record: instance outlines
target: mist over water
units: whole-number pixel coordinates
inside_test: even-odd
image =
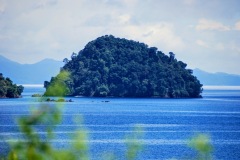
[[[88,130],[89,136],[88,142],[90,147],[92,158],[96,159],[105,152],[112,152],[118,155],[121,159],[122,155],[126,149],[125,141],[126,135],[132,132],[135,124],[143,128],[144,137],[138,141],[144,145],[144,149],[139,156],[139,159],[165,159],[190,157],[195,154],[192,150],[187,147],[187,140],[197,133],[205,133],[210,135],[214,149],[213,155],[214,159],[240,159],[240,152],[239,154],[240,145],[240,90],[236,89],[234,90],[210,88],[212,89],[205,89],[203,93],[203,98],[199,99],[170,99],[148,98],[83,98],[68,97],[65,99],[71,99],[75,102],[68,103],[64,103],[63,114],[63,121],[55,130],[56,137],[51,142],[57,147],[68,147],[71,142],[74,131],[80,127],[84,127]],[[17,138],[21,139],[23,135],[19,132],[16,120],[19,117],[28,115],[31,108],[38,107],[43,104],[54,105],[55,102],[45,102],[39,103],[36,98],[30,96],[35,93],[44,93],[44,88],[37,86],[27,86],[23,94],[23,98],[17,99],[0,99],[0,152],[5,155],[8,150],[7,142]],[[38,128],[39,134],[44,137],[47,134],[41,129],[45,126],[39,125]],[[74,119],[79,116],[83,117],[84,123],[77,123]]]

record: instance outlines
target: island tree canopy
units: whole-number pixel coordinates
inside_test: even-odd
[[[23,92],[24,87],[22,85],[18,86],[15,83],[14,85],[11,79],[7,77],[8,78],[3,77],[3,75],[4,74],[0,73],[0,98],[16,98],[21,97],[21,93]]]
[[[202,89],[202,85],[196,77],[192,75],[192,70],[186,68],[187,64],[181,61],[177,61],[173,52],[169,52],[169,57],[155,47],[149,47],[145,44],[131,40],[116,38],[111,35],[98,38],[88,43],[82,51],[81,49],[78,54],[73,53],[70,60],[64,60],[65,64],[63,68],[61,68],[61,72],[70,72],[69,78],[65,79],[61,79],[60,76],[52,77],[50,82],[45,81],[46,92],[45,96],[51,96],[53,95],[48,93],[49,86],[59,83],[61,83],[69,88],[66,91],[65,95],[80,96],[89,96],[104,97],[108,96],[119,97],[168,97],[172,98],[189,97],[200,97]]]

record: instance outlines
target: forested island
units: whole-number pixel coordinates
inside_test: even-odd
[[[58,96],[57,94],[51,91],[51,86],[58,85],[65,88],[62,89],[64,96],[81,96],[104,97],[152,97],[175,98],[196,98],[201,97],[202,85],[196,77],[192,75],[192,69],[186,69],[187,64],[176,59],[174,52],[169,52],[169,57],[155,47],[149,47],[145,44],[131,40],[116,38],[111,35],[107,35],[98,38],[88,43],[83,50],[79,51],[79,53],[73,53],[70,61],[66,58],[64,59],[65,65],[61,68],[61,72],[55,77],[51,78],[50,82],[46,81],[44,82],[44,86],[46,89],[45,96]],[[61,73],[65,73],[69,73],[69,78],[62,78]]]
[[[14,85],[11,79],[7,77],[8,78],[3,77],[3,75],[4,74],[0,73],[0,98],[17,98],[21,97],[21,93],[23,92],[24,87],[21,85],[17,86],[15,83]]]

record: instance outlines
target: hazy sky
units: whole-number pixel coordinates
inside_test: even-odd
[[[161,51],[167,54],[170,50],[175,53],[177,59],[187,63],[189,68],[199,68],[211,72],[224,72],[240,74],[240,0],[0,0],[0,54],[8,58],[21,63],[33,63],[46,58],[52,58],[57,60],[61,60],[66,57],[69,58],[73,52],[77,52],[82,49],[90,41],[95,39],[100,36],[112,34],[116,37],[125,38],[143,42],[151,46],[155,46]]]

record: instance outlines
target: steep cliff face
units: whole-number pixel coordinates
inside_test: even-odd
[[[62,80],[56,77],[53,77],[50,82],[45,81],[46,92],[45,95],[51,96],[48,93],[49,86],[60,82],[68,88],[65,94],[74,96],[78,95],[85,96],[92,96],[103,97],[107,96],[120,97],[168,97],[173,98],[190,97],[194,98],[201,97],[202,86],[197,78],[192,75],[192,70],[186,68],[187,65],[181,61],[177,61],[173,52],[169,52],[169,57],[160,51],[155,47],[149,47],[145,44],[131,40],[116,38],[110,35],[111,36],[102,36],[88,43],[83,50],[82,50],[77,54],[73,52],[71,60],[64,59],[65,64],[62,70],[70,73],[69,78]]]

